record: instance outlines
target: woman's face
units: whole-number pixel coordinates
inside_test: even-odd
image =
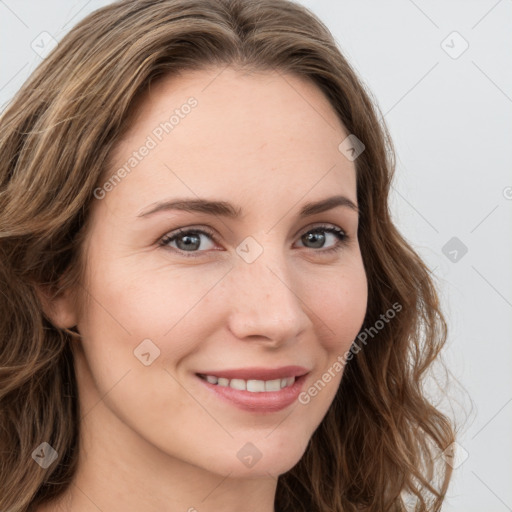
[[[367,304],[367,283],[357,237],[358,212],[336,201],[326,208],[305,207],[340,195],[357,205],[355,164],[337,148],[348,135],[324,95],[312,84],[292,75],[269,72],[250,75],[222,68],[191,72],[156,83],[141,105],[132,127],[117,147],[110,166],[109,183],[96,190],[86,245],[87,269],[82,288],[84,299],[74,313],[82,339],[75,348],[82,414],[105,448],[122,454],[128,442],[143,461],[176,462],[231,477],[278,475],[290,470],[301,458],[311,437],[330,407],[343,374],[336,362],[347,352],[362,326]],[[236,369],[248,379],[230,381],[229,385],[272,390],[285,377],[307,373],[289,389],[259,393],[247,390],[218,393],[218,386],[201,379],[198,374],[216,375]],[[316,391],[299,400],[298,393],[307,391],[317,382]],[[278,370],[267,378],[259,369]],[[289,366],[300,366],[301,370],[280,370]],[[209,201],[223,204],[215,206],[200,203]],[[164,205],[179,200],[179,206]]]

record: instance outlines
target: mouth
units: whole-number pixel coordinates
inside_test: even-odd
[[[309,372],[296,376],[289,376],[270,380],[230,378],[196,372],[197,379],[217,398],[247,412],[263,414],[268,413],[274,413],[290,406],[296,401],[303,387]]]
[[[296,380],[296,376],[267,380],[247,379],[249,380],[235,378],[231,379],[211,375],[195,374],[200,378],[206,381],[212,385],[223,387],[229,387],[236,390],[245,391],[252,393],[273,392],[277,392],[294,384]]]

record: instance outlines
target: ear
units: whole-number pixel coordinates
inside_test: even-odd
[[[70,328],[76,325],[78,320],[76,312],[76,308],[72,290],[68,289],[56,295],[55,288],[41,285],[36,285],[36,292],[38,296],[45,314],[54,326],[58,328]]]

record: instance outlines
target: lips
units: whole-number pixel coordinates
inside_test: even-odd
[[[236,382],[235,387],[227,386],[228,379],[220,377],[219,379],[225,380],[224,385],[216,384],[202,378],[197,377],[198,382],[205,387],[207,391],[227,403],[247,412],[255,414],[271,414],[282,410],[293,404],[297,399],[307,379],[307,375],[303,374],[302,376],[289,378],[294,382],[278,390],[275,390],[273,384],[268,391],[267,386],[268,381],[265,382],[265,390],[257,389],[250,390],[242,389],[238,389],[241,380],[229,381],[231,383]],[[253,383],[251,387],[255,386],[261,388],[262,381],[254,380],[248,380],[246,384]],[[279,383],[280,379],[275,379],[271,384]],[[256,375],[262,375],[262,372]]]
[[[295,377],[297,378],[308,373],[309,370],[301,366],[291,365],[273,369],[259,367],[241,368],[237,369],[223,370],[210,370],[202,371],[197,373],[198,376],[214,376],[220,378],[232,379],[255,380],[267,381],[286,378]]]

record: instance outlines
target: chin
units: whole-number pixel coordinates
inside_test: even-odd
[[[300,460],[304,453],[308,443],[307,438],[305,443],[295,439],[279,439],[279,445],[273,445],[270,438],[275,432],[265,439],[265,434],[253,442],[249,440],[242,443],[236,443],[237,447],[234,451],[228,450],[222,462],[218,458],[214,463],[216,470],[215,472],[226,475],[229,473],[231,478],[264,477],[269,477],[269,475],[276,477],[287,472],[295,466]]]

